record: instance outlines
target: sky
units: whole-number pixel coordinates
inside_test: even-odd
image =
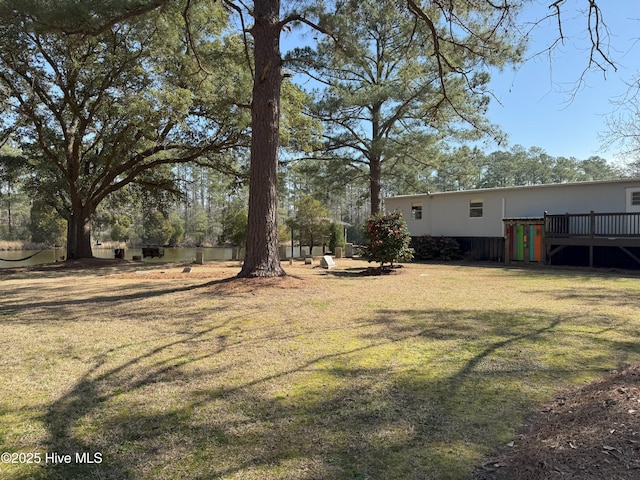
[[[545,52],[558,37],[557,19],[542,21],[533,29],[530,23],[541,20],[550,13],[548,6],[553,0],[534,0],[522,15],[523,31],[530,31],[530,46],[525,57],[529,59],[516,69],[507,67],[503,72],[493,71],[490,87],[495,97],[490,104],[488,118],[507,133],[507,145],[488,144],[479,146],[488,152],[520,144],[526,148],[539,147],[552,156],[574,157],[581,160],[597,155],[613,162],[617,161],[615,149],[603,150],[600,136],[606,132],[606,119],[616,108],[611,102],[628,92],[627,85],[640,70],[640,0],[599,0],[610,35],[603,39],[608,54],[615,64],[617,71],[609,65],[606,73],[596,69],[583,73],[589,64],[589,39],[587,35],[587,0],[564,0],[562,22],[565,41],[551,52]],[[284,43],[285,50],[299,42],[285,36]],[[308,80],[296,75],[296,80],[306,87]]]
[[[615,101],[629,92],[627,84],[640,72],[640,2],[636,0],[608,0],[600,2],[605,24],[609,27],[610,37],[604,39],[608,54],[617,67],[617,72],[609,65],[605,75],[601,70],[593,69],[583,74],[589,63],[590,43],[586,33],[587,17],[584,11],[587,5],[587,0],[568,0],[565,4],[567,11],[562,18],[566,41],[550,53],[545,51],[558,37],[557,19],[546,21],[531,31],[531,42],[526,62],[516,70],[509,68],[500,73],[493,72],[491,87],[497,99],[492,101],[488,115],[489,119],[500,126],[507,133],[509,146],[519,144],[527,148],[534,146],[543,148],[550,155],[585,159],[595,154],[612,161],[617,161],[616,149],[603,150],[602,134],[606,133],[606,119],[616,108]],[[548,1],[541,0],[524,13],[524,18],[530,20],[543,18],[549,12]]]

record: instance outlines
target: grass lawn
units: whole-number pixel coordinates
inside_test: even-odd
[[[496,267],[408,264],[398,274],[379,277],[357,275],[368,263],[337,259],[338,268],[329,272],[301,264],[285,265],[289,276],[283,279],[234,280],[239,263],[195,265],[191,273],[182,273],[182,267],[130,265],[77,270],[60,268],[0,275],[0,451],[22,453],[12,459],[34,463],[0,463],[0,479],[330,479],[466,479],[488,452],[511,441],[522,423],[560,390],[590,382],[623,363],[640,362],[640,278],[581,271],[508,269]]]

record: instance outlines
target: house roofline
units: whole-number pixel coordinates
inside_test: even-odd
[[[628,178],[626,179],[595,181],[575,182],[527,185],[521,186],[499,187],[439,192],[431,192],[416,194],[387,197],[384,200],[397,199],[403,199],[425,197],[472,194],[476,194],[489,192],[493,192],[536,189],[585,186],[596,185],[614,184],[635,183],[640,185],[640,178]]]

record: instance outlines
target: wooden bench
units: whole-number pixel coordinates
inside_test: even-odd
[[[153,258],[156,257],[160,258],[164,256],[164,249],[159,247],[143,247],[142,250],[142,254],[143,258],[149,257]]]

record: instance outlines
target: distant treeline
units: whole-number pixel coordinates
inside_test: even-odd
[[[124,189],[102,203],[93,218],[93,242],[128,242],[138,244],[204,245],[235,244],[242,235],[242,222],[246,220],[247,185],[237,179],[197,165],[181,165],[174,168],[173,174],[181,190],[173,195],[141,193],[131,189]],[[549,156],[541,148],[516,146],[511,149],[485,153],[478,149],[463,147],[442,152],[420,162],[400,162],[384,169],[383,196],[431,192],[553,183],[605,180],[634,176],[638,173],[630,166],[615,165],[598,156],[583,159]],[[346,170],[335,162],[308,160],[283,162],[279,186],[282,239],[290,238],[286,220],[295,216],[298,200],[311,195],[323,204],[332,220],[339,220],[352,225],[348,230],[349,241],[361,242],[360,229],[369,212],[368,176],[365,171]],[[15,248],[21,242],[32,242],[39,245],[64,245],[66,241],[66,223],[52,208],[30,193],[33,173],[28,170],[5,169],[0,161],[0,240],[8,248]]]
[[[497,150],[490,153],[486,153],[478,149],[463,147],[441,154],[425,165],[422,171],[411,171],[407,168],[388,172],[389,184],[387,190],[392,195],[401,194],[422,193],[426,191],[449,191],[556,183],[608,180],[637,176],[638,171],[635,165],[616,165],[599,156],[593,156],[583,160],[572,157],[553,157],[538,147],[525,148],[518,145],[509,150]]]

